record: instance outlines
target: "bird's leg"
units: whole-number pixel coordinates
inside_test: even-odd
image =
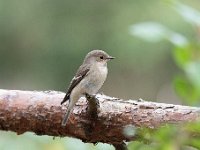
[[[89,107],[93,107],[91,108],[96,107],[97,107],[96,109],[97,111],[97,109],[100,105],[98,99],[97,99],[95,94],[91,95],[87,93],[85,93],[85,96],[89,103]]]
[[[85,93],[85,95],[87,99],[87,100],[91,100],[96,98],[96,94],[90,95],[92,94]]]
[[[91,95],[87,93],[85,93],[85,96],[88,101],[89,101],[93,98],[91,97],[94,97],[94,95]]]

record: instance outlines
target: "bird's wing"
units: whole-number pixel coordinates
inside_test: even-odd
[[[81,80],[86,76],[90,69],[89,68],[87,65],[81,65],[78,70],[75,76],[70,83],[70,85],[64,98],[61,103],[61,105],[69,99],[71,92],[75,86],[79,83],[80,83]]]

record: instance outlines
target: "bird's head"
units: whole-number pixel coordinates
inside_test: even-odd
[[[109,60],[113,59],[115,58],[109,55],[105,52],[102,50],[93,50],[87,54],[84,60],[84,62],[89,63],[98,63],[104,65],[106,65]]]

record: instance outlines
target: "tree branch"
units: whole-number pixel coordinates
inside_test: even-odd
[[[28,91],[6,90],[0,90],[0,130],[8,130],[13,131],[19,134],[29,131],[35,132],[38,135],[65,136],[69,136],[79,138],[86,142],[91,142],[93,143],[98,142],[109,143],[117,146],[123,143],[123,141],[128,141],[133,139],[135,137],[127,137],[124,133],[124,128],[131,125],[135,127],[141,127],[156,128],[164,124],[169,123],[177,124],[181,123],[194,121],[200,118],[200,108],[185,106],[178,105],[159,103],[143,101],[144,100],[125,100],[114,98],[99,94],[96,97],[99,102],[98,113],[97,111],[98,118],[91,121],[91,117],[88,113],[88,103],[84,97],[83,97],[77,102],[71,115],[68,123],[65,128],[61,126],[61,121],[66,110],[66,106],[68,103],[63,106],[59,105],[65,94],[61,92],[51,91],[38,92],[40,91]],[[92,130],[88,130],[88,126],[90,128],[92,123]],[[87,132],[91,132],[88,137]]]

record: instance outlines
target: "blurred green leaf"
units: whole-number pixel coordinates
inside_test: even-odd
[[[187,46],[183,47],[176,47],[173,51],[174,58],[176,62],[177,65],[183,69],[185,65],[189,62],[190,62],[191,58],[191,54],[192,56],[190,48]]]
[[[185,77],[177,77],[175,80],[175,88],[177,92],[184,100],[187,104],[198,104],[200,99],[200,59],[199,50],[198,46],[190,45],[189,45],[185,47],[179,47],[175,48],[173,52],[176,63],[184,72],[185,73]]]
[[[177,46],[184,46],[188,44],[186,37],[169,29],[163,25],[155,22],[145,22],[137,24],[131,26],[130,28],[130,32],[131,34],[140,38],[147,41],[152,42],[158,42],[162,40],[167,40],[173,44]]]
[[[186,127],[185,125],[184,130],[188,131],[186,132],[195,133],[200,133],[200,121],[195,122],[186,124]]]
[[[177,33],[173,31],[172,31],[170,32],[169,33],[167,39],[173,44],[176,46],[183,47],[187,46],[188,45],[188,41],[186,37],[179,33]]]
[[[153,146],[147,145],[141,142],[133,141],[135,142],[130,142],[128,145],[128,149],[131,150],[155,150],[155,147]]]
[[[131,34],[138,37],[150,42],[157,42],[163,40],[166,36],[168,32],[168,31],[165,26],[162,25],[158,23],[154,22],[142,22],[144,23],[139,23],[131,26],[130,31]]]
[[[188,141],[187,139],[186,144],[191,145],[191,146],[196,148],[199,149],[200,149],[200,141],[199,137],[200,129],[200,122],[199,121],[195,122],[189,123],[184,126],[184,131],[189,133],[190,135],[194,135],[197,137],[189,138],[188,137]]]
[[[192,138],[188,139],[188,145],[192,146],[193,147],[198,149],[199,150],[200,148],[200,140],[196,138]]]
[[[130,150],[136,150],[134,149],[141,150],[167,150],[179,150],[181,149],[188,150],[189,146],[193,146],[189,148],[193,150],[197,150],[194,148],[198,148],[199,150],[200,140],[198,137],[200,126],[199,122],[191,122],[187,124],[173,125],[163,125],[162,127],[155,129],[151,129],[141,128],[148,133],[149,138],[151,142],[147,144],[143,142],[130,142],[128,146]],[[140,134],[144,134],[144,132],[137,132]],[[144,135],[140,135],[141,137],[145,138],[145,136]]]
[[[177,150],[177,147],[181,146],[177,143],[177,139],[178,131],[177,127],[170,125],[166,125],[160,128],[158,129],[160,130],[155,131],[154,136],[152,137],[154,140],[154,141],[159,143],[157,147],[158,150]]]
[[[174,81],[175,89],[175,90],[178,94],[179,95],[183,98],[183,101],[187,104],[191,104],[189,105],[193,104],[191,105],[197,104],[198,99],[200,95],[199,94],[199,93],[193,85],[188,80],[186,77],[178,76],[177,76]]]
[[[200,12],[197,10],[187,5],[181,4],[183,3],[176,2],[174,6],[175,6],[175,10],[182,16],[184,20],[194,25],[200,26]]]
[[[192,83],[197,89],[200,94],[200,61],[194,61],[189,63],[188,63],[185,68],[186,73],[188,77]]]

